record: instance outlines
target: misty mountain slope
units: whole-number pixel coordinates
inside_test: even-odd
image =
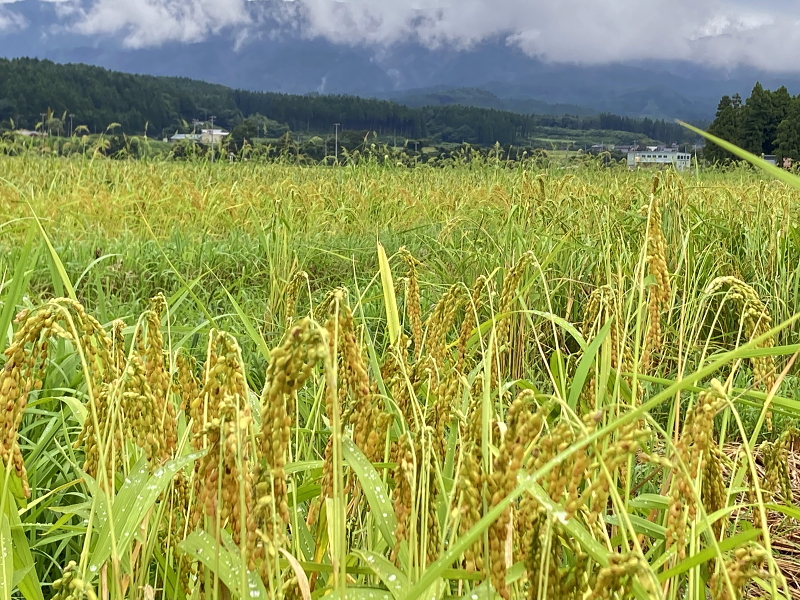
[[[437,86],[433,88],[427,88],[382,94],[382,96],[411,107],[458,105],[507,111],[523,114],[536,114],[589,116],[597,113],[597,111],[586,107],[570,104],[553,104],[532,98],[501,98],[487,89],[477,88],[450,88],[446,86]]]
[[[587,66],[549,63],[531,57],[502,40],[490,40],[460,52],[450,47],[432,50],[413,43],[396,44],[382,49],[332,43],[325,40],[268,35],[272,26],[268,21],[238,45],[233,32],[223,32],[202,42],[187,44],[169,43],[157,48],[127,49],[117,36],[85,37],[72,32],[57,15],[58,6],[33,0],[25,0],[8,5],[28,22],[26,28],[12,27],[0,32],[0,57],[32,56],[62,62],[81,62],[132,73],[189,77],[236,88],[301,94],[314,91],[331,94],[349,94],[387,98],[417,106],[428,102],[448,103],[447,95],[472,105],[524,112],[545,112],[589,114],[606,111],[626,116],[702,120],[712,119],[720,96],[737,92],[747,97],[757,78],[769,89],[786,83],[792,93],[800,92],[800,76],[761,73],[751,68],[727,72],[684,63],[652,61],[648,63]],[[486,95],[465,89],[488,91],[497,101]]]

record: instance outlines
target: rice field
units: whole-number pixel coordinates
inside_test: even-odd
[[[0,377],[0,599],[350,598],[355,600],[470,599],[677,599],[800,598],[798,437],[800,406],[795,358],[800,351],[800,191],[751,169],[659,174],[594,167],[534,171],[489,161],[449,169],[361,166],[344,168],[3,157],[0,184],[0,344],[4,366]]]

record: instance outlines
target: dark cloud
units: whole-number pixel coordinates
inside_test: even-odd
[[[426,46],[466,48],[490,38],[499,38],[531,55],[556,62],[605,63],[632,60],[684,60],[715,66],[745,64],[771,70],[798,70],[794,57],[800,48],[800,6],[787,0],[736,2],[717,0],[673,0],[667,3],[642,0],[608,0],[601,2],[570,0],[543,2],[524,0],[263,0],[252,2],[243,0],[63,0],[60,11],[77,31],[90,35],[104,34],[121,36],[124,44],[131,47],[155,46],[169,41],[194,42],[228,29],[235,29],[237,43],[282,31],[311,38],[320,37],[337,43],[373,46],[378,49],[412,40]],[[13,11],[0,5],[0,27],[20,26],[13,21]]]
[[[632,0],[533,2],[526,0],[460,0],[450,3],[433,0],[418,0],[416,5],[396,1],[353,0],[338,2],[331,0],[298,0],[291,3],[271,3],[272,8],[282,23],[298,28],[309,36],[320,36],[337,42],[383,45],[411,39],[432,47],[441,45],[468,46],[489,38],[501,36],[527,53],[549,60],[590,64],[642,59],[678,59],[714,65],[750,64],[764,68],[781,68],[793,66],[793,57],[778,58],[774,52],[778,44],[795,38],[800,11],[796,3],[778,13],[774,5],[763,3],[734,3],[717,0],[673,0],[667,3]]]

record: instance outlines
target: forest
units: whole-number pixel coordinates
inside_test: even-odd
[[[607,114],[585,117],[526,115],[497,110],[453,105],[411,108],[395,102],[355,97],[312,94],[294,95],[233,89],[196,80],[127,74],[81,64],[59,64],[45,60],[23,58],[11,60],[0,59],[0,128],[35,128],[45,121],[47,130],[56,135],[68,134],[81,125],[90,133],[101,133],[113,122],[126,134],[164,137],[189,130],[194,119],[206,121],[213,115],[218,126],[232,130],[250,116],[265,115],[282,132],[286,130],[313,133],[331,132],[337,122],[343,130],[366,131],[408,139],[429,139],[436,143],[517,144],[532,137],[536,127],[559,127],[568,130],[615,129],[666,142],[686,142],[692,136],[677,124],[651,119],[639,120]]]
[[[785,157],[796,161],[800,160],[800,96],[791,96],[784,85],[774,91],[766,90],[760,83],[756,83],[749,97],[744,102],[739,94],[723,96],[719,103],[715,119],[708,129],[709,133],[733,143],[756,155],[776,155],[780,165]],[[705,157],[711,162],[730,162],[734,157],[717,145],[708,145],[705,150]]]

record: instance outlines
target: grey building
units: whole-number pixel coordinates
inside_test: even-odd
[[[629,151],[627,155],[627,160],[628,168],[632,170],[643,167],[652,166],[665,166],[672,165],[678,170],[683,170],[690,167],[691,163],[691,154],[677,151],[675,148],[648,148],[647,150],[639,151]]]

